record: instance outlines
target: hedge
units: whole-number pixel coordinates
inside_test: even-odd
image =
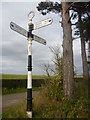
[[[27,80],[23,79],[24,80],[4,80],[6,79],[2,80],[2,88],[6,88],[10,89],[15,88],[26,88],[27,86]],[[39,79],[40,80],[33,79],[32,82],[33,87],[40,87],[43,83],[44,85],[45,80]]]
[[[27,80],[25,79],[22,80],[18,79],[14,80],[16,79],[13,80],[9,79],[11,80],[7,79],[9,80],[5,79],[3,80],[2,81],[2,88],[12,89],[13,88],[27,88]],[[33,87],[39,87],[43,84],[45,83],[45,79],[33,79],[32,82]],[[83,78],[75,78],[74,80],[77,82],[81,80],[83,80]]]

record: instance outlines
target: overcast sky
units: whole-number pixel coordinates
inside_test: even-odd
[[[53,64],[52,61],[53,57],[51,52],[50,51],[49,47],[51,46],[55,47],[53,46],[59,45],[61,48],[61,52],[62,50],[62,45],[63,35],[61,26],[59,22],[60,20],[60,16],[57,14],[49,14],[45,16],[42,15],[37,11],[36,6],[37,6],[39,2],[3,2],[1,7],[0,8],[2,11],[2,24],[0,24],[0,26],[2,29],[2,36],[0,32],[0,37],[2,40],[0,46],[1,48],[2,46],[2,52],[0,52],[0,62],[2,62],[2,69],[0,68],[0,72],[2,71],[2,73],[21,74],[27,74],[27,57],[28,53],[27,51],[28,43],[27,38],[15,32],[10,29],[10,23],[11,21],[22,27],[27,30],[28,30],[28,18],[27,16],[29,12],[33,10],[35,12],[35,16],[33,19],[33,23],[35,23],[47,18],[51,17],[53,19],[53,23],[52,24],[42,28],[33,31],[33,33],[47,40],[47,45],[45,46],[36,42],[37,41],[33,41],[32,47],[33,65],[33,74],[45,74],[44,69],[44,64],[48,64],[48,62],[51,66],[52,68]],[[82,74],[82,69],[81,54],[80,49],[81,51],[80,44],[80,40],[77,40],[73,42],[74,58],[74,65],[76,66],[78,73],[78,74]],[[1,2],[0,4],[1,6]],[[1,23],[1,19],[0,21]]]

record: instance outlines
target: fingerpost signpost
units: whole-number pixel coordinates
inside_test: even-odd
[[[34,24],[32,24],[32,20],[35,15],[35,14],[32,10],[28,15],[29,20],[28,23],[28,29],[29,27],[28,31],[16,24],[12,22],[10,24],[10,28],[15,31],[24,36],[27,37],[28,43],[28,73],[27,88],[27,114],[29,118],[32,118],[32,40],[34,40],[44,45],[46,45],[46,40],[44,40],[44,39],[37,36],[33,34],[32,35],[32,31],[48,25],[52,23],[52,19],[50,18],[46,19]]]

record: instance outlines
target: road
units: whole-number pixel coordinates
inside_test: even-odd
[[[17,93],[19,94],[15,94],[3,95],[2,98],[2,110],[3,110],[12,106],[16,105],[17,104],[21,104],[19,103],[23,102],[24,98],[25,100],[27,95],[26,93]],[[37,95],[38,95],[39,91],[33,91],[32,95],[33,97]]]

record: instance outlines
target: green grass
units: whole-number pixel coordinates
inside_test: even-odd
[[[21,93],[26,92],[26,89],[24,88],[19,88],[15,89],[3,89],[2,91],[2,95],[13,94],[17,93]]]
[[[49,119],[54,118],[59,118],[60,120],[61,116],[63,118],[67,118],[65,117],[75,119],[79,118],[82,119],[87,118],[88,120],[88,86],[86,82],[82,81],[76,81],[75,84],[75,91],[74,95],[72,99],[68,101],[68,100],[64,98],[63,97],[61,101],[57,101],[53,99],[49,99],[46,95],[47,89],[43,88],[38,96],[36,96],[33,100],[33,118],[51,118]],[[3,118],[27,118],[26,109],[26,101],[25,101],[20,105],[18,105],[14,107],[12,107],[4,111],[3,112]]]
[[[27,92],[27,89],[25,88],[18,88],[16,89],[3,89],[2,91],[2,95],[12,94],[19,93]],[[33,91],[37,91],[41,90],[41,87],[33,87],[32,89]]]
[[[74,78],[83,78],[83,76],[74,76]]]
[[[71,100],[67,100],[66,98],[62,96],[60,101],[56,100],[52,98],[53,99],[49,99],[49,97],[47,95],[47,88],[45,91],[45,87],[43,90],[40,95],[39,95],[35,98],[33,102],[34,106],[34,118],[62,118],[60,117],[65,118],[78,119],[76,118],[85,119],[83,118],[88,119],[88,85],[84,80],[82,81],[76,81],[75,84],[75,92]]]
[[[26,101],[25,99],[23,103],[9,108],[3,111],[2,112],[2,118],[28,118],[26,112]]]
[[[27,77],[28,76],[21,74],[23,75],[19,74],[20,75],[16,74],[2,74],[2,80],[6,79],[4,80],[8,79],[6,80],[10,79],[8,80],[17,79],[26,79]]]
[[[22,80],[27,79],[27,75],[23,74],[3,74],[1,75],[0,73],[0,79],[1,77],[3,81],[4,79],[7,80],[11,80],[15,79],[15,80],[19,79]],[[37,79],[35,80],[41,79],[42,79],[42,80],[46,78],[46,75],[32,75],[32,79]],[[83,78],[83,76],[74,76],[74,78]],[[54,77],[56,76],[51,76]]]
[[[26,108],[26,101],[25,99],[22,103],[15,106],[13,106],[2,111],[2,118],[29,118],[27,117]],[[41,90],[41,88],[40,87],[36,88],[38,87],[33,87],[33,89],[31,90],[36,91]],[[26,89],[25,90],[26,92]],[[15,92],[16,92],[16,91],[15,90]]]
[[[40,87],[32,87],[32,91],[39,91],[43,88]]]
[[[27,79],[27,75],[21,74],[2,74],[2,80],[5,80],[3,79],[7,80],[11,80],[15,79],[16,80],[18,79],[22,80]],[[32,75],[32,79],[37,79],[35,80],[42,79],[43,79],[47,76],[43,75]]]

